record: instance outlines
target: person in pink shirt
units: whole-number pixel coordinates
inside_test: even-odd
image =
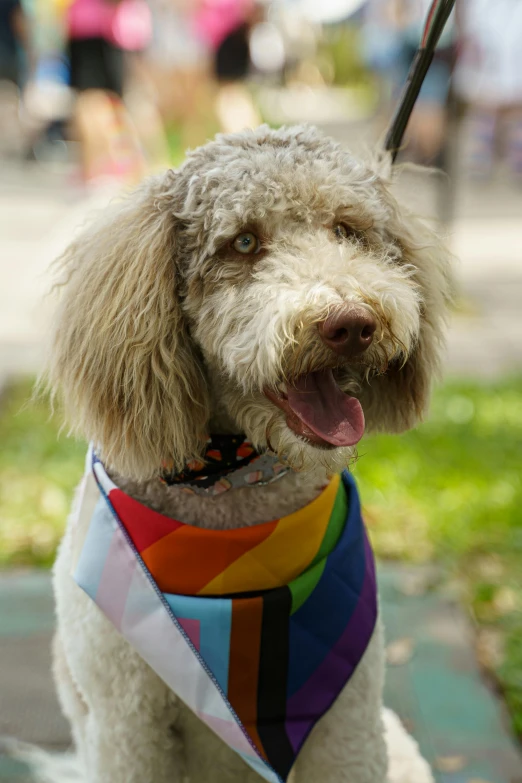
[[[264,18],[264,8],[255,0],[203,0],[195,17],[195,28],[199,35],[209,46],[213,52],[214,76],[217,86],[215,109],[222,129],[228,132],[238,131],[246,127],[254,127],[260,123],[260,117],[249,92],[244,83],[250,71],[250,35],[253,27]]]
[[[81,144],[84,179],[89,182],[109,177],[137,179],[144,173],[144,161],[134,128],[122,101],[124,89],[127,52],[138,52],[148,44],[151,34],[151,15],[145,0],[74,0],[67,9],[65,19],[70,70],[70,85],[77,93],[73,127]]]
[[[194,20],[195,28],[200,37],[207,42],[212,49],[216,50],[229,33],[243,24],[250,14],[254,5],[253,0],[202,0]]]

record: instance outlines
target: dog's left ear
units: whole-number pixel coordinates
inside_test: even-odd
[[[197,349],[190,335],[180,304],[180,281],[182,276],[178,245],[179,226],[175,213],[184,200],[177,174],[170,173],[148,180],[121,204],[113,208],[70,246],[62,258],[66,274],[62,301],[58,311],[46,376],[52,390],[62,398],[70,428],[93,442],[106,465],[130,478],[147,479],[154,475],[165,461],[180,469],[199,452],[204,438],[209,409],[206,384]]]
[[[390,212],[390,219],[387,227],[400,249],[401,259],[399,263],[406,264],[412,269],[412,279],[418,287],[420,298],[420,328],[418,338],[406,360],[394,360],[383,375],[376,376],[364,390],[361,398],[369,431],[400,432],[415,426],[424,417],[429,405],[433,381],[439,377],[444,351],[447,322],[450,306],[454,298],[455,287],[452,267],[453,257],[441,237],[421,219],[405,210],[387,193]]]

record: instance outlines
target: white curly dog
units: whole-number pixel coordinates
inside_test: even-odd
[[[255,525],[293,513],[317,497],[329,476],[345,468],[355,456],[355,444],[365,431],[401,432],[415,425],[427,407],[431,383],[439,367],[445,317],[451,293],[450,257],[433,230],[398,204],[389,191],[390,161],[365,163],[311,127],[263,128],[220,137],[189,154],[181,168],[145,181],[136,192],[102,216],[64,254],[65,277],[48,370],[49,384],[61,399],[70,427],[93,443],[110,476],[122,490],[158,512],[189,524],[219,530]],[[69,523],[54,570],[58,626],[55,644],[55,676],[62,707],[71,722],[82,780],[91,783],[251,783],[262,780],[181,702],[71,579],[72,535]],[[293,783],[430,783],[430,769],[395,716],[382,708],[384,644],[379,622],[354,675],[309,736],[290,774]],[[166,461],[178,471],[201,454],[208,432],[245,434],[259,452],[268,450],[293,469],[273,484],[232,489],[217,496],[192,495],[157,480]],[[306,408],[302,399],[305,383],[311,391]]]

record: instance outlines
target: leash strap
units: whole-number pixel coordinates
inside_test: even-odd
[[[455,0],[433,0],[427,17],[421,42],[411,66],[407,79],[396,110],[385,139],[385,150],[391,152],[392,164],[396,160],[406,128],[434,55],[435,49],[455,4]]]

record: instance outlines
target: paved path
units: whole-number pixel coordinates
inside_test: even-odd
[[[461,611],[444,595],[422,589],[425,572],[421,569],[387,565],[380,568],[382,609],[387,632],[389,661],[385,702],[396,711],[420,743],[424,754],[433,766],[437,783],[522,783],[522,758],[509,733],[506,715],[480,676],[473,651],[471,629]],[[51,681],[49,648],[54,621],[49,576],[45,572],[0,576],[0,732],[55,750],[65,749],[70,745],[68,728],[59,711]],[[22,765],[0,757],[0,783],[22,783],[27,773]]]
[[[0,167],[0,379],[13,374],[33,373],[41,368],[44,341],[52,311],[52,301],[47,295],[54,279],[50,269],[52,261],[58,257],[91,214],[104,207],[113,194],[113,189],[89,194],[71,183],[70,174],[66,170],[56,171],[40,168],[34,164],[10,166],[3,161]]]
[[[385,565],[380,568],[379,581],[382,608],[388,643],[387,649],[389,661],[384,702],[394,709],[418,741],[425,756],[432,766],[437,783],[522,783],[522,753],[510,734],[508,718],[504,708],[486,684],[477,665],[473,647],[474,639],[472,628],[462,610],[443,592],[422,589],[430,580],[425,578],[425,569],[398,565]]]

